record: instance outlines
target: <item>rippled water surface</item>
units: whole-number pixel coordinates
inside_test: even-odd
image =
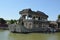
[[[19,33],[21,34],[17,33],[11,33],[7,30],[3,31],[5,30],[0,30],[0,40],[60,40],[60,33],[35,33],[23,34]]]

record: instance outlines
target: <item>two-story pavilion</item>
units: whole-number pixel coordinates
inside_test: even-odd
[[[22,24],[25,28],[29,29],[32,29],[32,31],[38,31],[38,28],[40,31],[40,28],[44,28],[49,27],[49,23],[47,17],[48,19],[48,15],[47,15],[44,13],[40,11],[33,11],[30,9],[25,9],[19,12],[20,16],[21,14],[20,20],[21,26]]]

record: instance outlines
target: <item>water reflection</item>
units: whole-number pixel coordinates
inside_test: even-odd
[[[58,39],[56,34],[47,34],[37,33],[25,34],[15,34],[11,33],[10,36],[12,38],[15,40],[57,40]]]
[[[60,33],[49,33],[51,34],[47,33],[36,33],[24,34],[12,33],[11,33],[8,31],[0,31],[0,40],[60,40]]]
[[[6,31],[0,30],[0,40],[8,40],[9,31]]]

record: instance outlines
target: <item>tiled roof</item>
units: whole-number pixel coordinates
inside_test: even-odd
[[[48,17],[49,16],[44,13],[45,12],[37,11],[37,12],[30,10],[32,9],[23,9],[23,10],[18,13],[20,14],[25,13],[29,13],[41,15],[46,16]]]
[[[27,13],[33,10],[29,9],[23,9],[23,10],[19,12],[19,14],[23,13]]]

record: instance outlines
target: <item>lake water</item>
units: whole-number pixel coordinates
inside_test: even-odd
[[[7,30],[3,31],[5,30],[0,30],[0,40],[60,40],[60,33],[35,33],[23,34],[19,33],[21,34],[17,33],[11,33]]]

